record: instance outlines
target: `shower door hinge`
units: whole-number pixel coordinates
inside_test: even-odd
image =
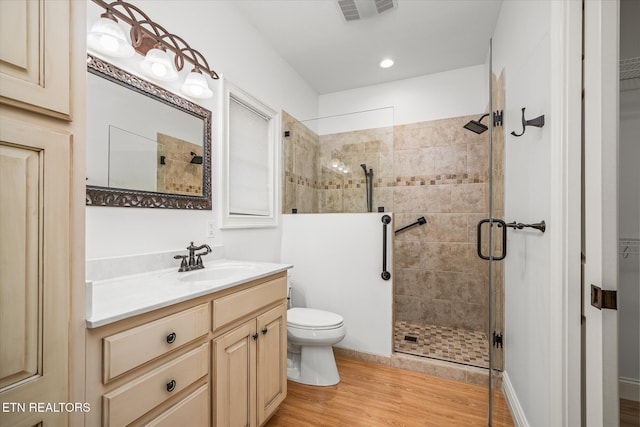
[[[502,348],[503,346],[503,336],[501,332],[499,331],[494,331],[493,333],[493,337],[492,342],[494,347],[498,348]]]
[[[591,287],[591,305],[599,309],[608,309],[617,310],[617,291],[613,290],[603,290],[599,287],[592,284]]]

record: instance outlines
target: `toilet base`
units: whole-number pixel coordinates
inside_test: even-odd
[[[288,351],[287,370],[287,376],[289,380],[304,384],[318,386],[331,386],[339,383],[340,379],[334,356],[332,346],[302,346],[299,354]]]

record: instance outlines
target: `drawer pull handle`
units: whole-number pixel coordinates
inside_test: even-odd
[[[263,335],[265,335],[269,332],[268,331],[267,327],[264,327],[261,331]]]
[[[174,380],[172,380],[166,384],[166,388],[168,392],[173,392],[176,387],[176,381]]]
[[[252,338],[255,340],[257,340],[259,336],[259,335],[260,334],[256,333],[252,335]]]
[[[176,333],[172,332],[173,333],[168,334],[166,338],[166,342],[170,344],[174,343],[176,339],[177,338]]]

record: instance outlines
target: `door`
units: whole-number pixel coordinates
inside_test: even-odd
[[[259,335],[257,341],[257,391],[258,413],[258,425],[260,425],[272,415],[286,396],[287,382],[286,351],[287,351],[286,304],[283,304],[257,317],[257,328]]]
[[[0,123],[0,204],[2,211],[0,218],[0,325],[0,400],[4,407],[0,414],[0,426],[67,425],[67,414],[59,408],[32,407],[36,403],[69,402],[68,377],[69,270],[70,249],[69,245],[70,189],[70,135],[6,117],[3,112]]]
[[[617,165],[619,89],[618,68],[619,1],[587,0],[584,6],[584,174],[583,182],[584,200],[583,208],[584,220],[583,242],[584,264],[583,300],[584,310],[584,333],[583,354],[585,394],[583,404],[583,422],[588,426],[616,426],[619,422],[617,335],[617,313],[615,309],[597,308],[592,305],[592,286],[614,292],[617,288]]]
[[[214,392],[215,406],[214,412],[217,426],[223,427],[240,427],[255,426],[256,391],[256,350],[255,341],[257,337],[255,320],[251,320],[214,340],[215,354],[214,370],[215,382]]]

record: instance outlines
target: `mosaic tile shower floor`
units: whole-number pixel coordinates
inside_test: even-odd
[[[416,324],[403,321],[396,321],[394,331],[394,345],[396,351],[406,353],[449,361],[486,368],[489,366],[488,341],[484,332],[432,325]],[[415,342],[404,338],[407,336],[418,338]]]

